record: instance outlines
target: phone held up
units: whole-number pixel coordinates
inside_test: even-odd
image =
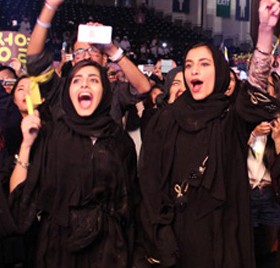
[[[83,24],[80,24],[78,28],[78,40],[79,42],[83,42],[99,44],[108,44],[111,42],[112,34],[112,27],[110,26],[99,26]]]

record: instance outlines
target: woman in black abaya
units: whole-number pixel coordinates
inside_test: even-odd
[[[133,239],[134,184],[136,176],[136,156],[133,142],[109,116],[111,98],[110,87],[105,70],[96,63],[89,61],[83,61],[75,66],[71,72],[62,93],[61,98],[55,93],[58,105],[61,99],[61,107],[59,115],[54,116],[52,121],[41,127],[40,119],[37,112],[24,118],[22,123],[23,141],[16,161],[16,165],[11,178],[10,187],[13,213],[19,226],[23,232],[29,229],[33,221],[39,221],[39,227],[38,242],[36,246],[36,268],[63,267],[71,268],[78,267],[89,268],[130,267]]]
[[[280,109],[280,103],[261,89],[266,88],[270,67],[270,57],[271,45],[268,41],[279,15],[279,3],[273,0],[260,2],[260,22],[258,46],[254,53],[248,82],[240,92],[235,105],[230,105],[228,97],[224,95],[229,83],[229,68],[222,54],[212,46],[201,43],[191,47],[185,54],[184,77],[187,89],[172,105],[168,106],[153,118],[147,129],[143,143],[140,166],[140,187],[143,198],[141,210],[141,221],[146,234],[147,262],[162,267],[191,268],[231,268],[242,267],[251,268],[255,267],[249,201],[249,188],[246,163],[248,138],[253,127],[263,119],[271,120]]]

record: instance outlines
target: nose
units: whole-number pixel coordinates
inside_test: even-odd
[[[87,88],[88,86],[88,81],[87,80],[83,80],[82,84],[81,85],[82,88]]]
[[[193,66],[192,71],[191,69],[191,74],[194,75],[198,74],[199,73],[199,69],[198,66]]]
[[[88,51],[85,51],[84,55],[84,59],[90,59],[90,55]]]

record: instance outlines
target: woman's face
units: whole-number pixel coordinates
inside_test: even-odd
[[[12,90],[15,83],[16,83],[16,79],[14,75],[10,70],[6,69],[5,69],[0,72],[0,80],[11,80],[11,82],[7,85],[3,85],[4,88],[8,94],[10,94]]]
[[[162,64],[161,60],[158,60],[154,67],[153,74],[160,78],[161,80],[162,78],[162,71],[161,73]]]
[[[228,88],[225,92],[225,95],[230,96],[232,95],[235,89],[236,83],[236,79],[233,73],[231,71],[230,73],[230,82]]]
[[[26,95],[30,94],[30,79],[28,78],[24,78],[20,80],[17,85],[14,92],[14,102],[17,106],[20,112],[23,116],[26,115],[27,115],[27,108],[26,99]]]
[[[92,66],[86,66],[77,71],[73,77],[70,85],[69,92],[71,100],[76,111],[79,116],[89,116],[94,113],[98,106],[101,100],[103,92],[103,89],[100,72],[96,67]]]
[[[197,47],[192,49],[187,53],[185,61],[185,69],[184,74],[186,82],[194,100],[202,100],[211,95],[214,90],[215,78],[215,69],[213,57],[211,52],[206,46]]]
[[[173,103],[186,89],[184,82],[183,76],[183,72],[181,71],[182,72],[178,72],[174,78],[171,86],[169,92],[170,96],[168,100],[168,103]]]

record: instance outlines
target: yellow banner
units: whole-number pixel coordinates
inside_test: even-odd
[[[12,58],[17,58],[22,64],[26,64],[26,59],[27,49],[30,39],[30,37],[18,32],[4,31],[0,32],[0,63],[5,65],[9,64]]]

